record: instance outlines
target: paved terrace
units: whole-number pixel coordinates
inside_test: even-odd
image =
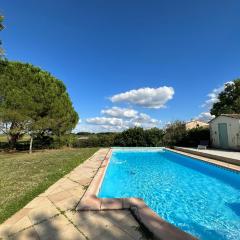
[[[89,159],[58,181],[29,203],[22,209],[6,221],[0,227],[0,239],[31,240],[86,240],[90,239],[105,240],[116,239],[121,240],[152,239],[146,235],[142,228],[132,215],[130,211],[126,210],[89,211],[76,211],[89,185],[96,174],[109,150],[110,149],[101,149]]]
[[[221,161],[231,164],[234,164],[240,166],[240,152],[227,150],[213,149],[201,149],[186,147],[175,147],[175,149],[180,151],[188,153],[193,154],[204,157]]]
[[[227,150],[213,149],[201,149],[191,148],[187,148],[181,147],[184,149],[190,149],[197,152],[201,152],[209,154],[211,154],[219,156],[223,156],[223,157],[235,159],[240,161],[240,152]]]

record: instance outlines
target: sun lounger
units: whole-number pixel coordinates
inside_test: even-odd
[[[209,141],[207,140],[205,141],[200,141],[200,143],[197,148],[198,149],[207,149],[208,145],[209,145]]]

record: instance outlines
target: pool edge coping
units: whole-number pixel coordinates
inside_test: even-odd
[[[210,155],[212,156],[210,157],[202,153],[197,152],[193,151],[187,149],[183,149],[180,147],[174,147],[174,149],[166,147],[166,149],[175,153],[180,154],[184,156],[192,158],[195,160],[201,161],[207,164],[210,164],[224,169],[230,171],[238,173],[240,173],[240,165],[238,165],[215,158],[214,159],[214,155]]]
[[[130,198],[98,198],[97,195],[101,187],[112,153],[115,148],[110,148],[100,166],[97,172],[89,186],[87,190],[76,209],[77,211],[90,210],[94,210],[98,211],[105,210],[130,210],[131,212],[141,225],[142,225],[152,234],[155,239],[168,240],[196,240],[197,238],[185,232],[179,228],[168,222],[164,220],[160,217],[150,208],[146,204],[143,199],[134,197]]]

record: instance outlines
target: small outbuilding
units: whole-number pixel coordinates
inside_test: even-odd
[[[213,119],[209,122],[210,128],[211,143],[213,147],[219,148],[226,149],[240,150],[240,114],[223,114]]]

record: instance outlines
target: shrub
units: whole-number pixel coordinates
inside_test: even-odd
[[[114,143],[115,146],[131,147],[142,146],[147,146],[147,143],[145,133],[143,129],[144,128],[136,127],[134,128],[129,128],[129,129],[124,131],[118,135],[116,137]]]
[[[148,129],[144,131],[146,141],[146,145],[150,147],[164,146],[163,145],[163,139],[164,133],[162,129],[156,128],[150,128],[152,129]]]
[[[76,147],[109,147],[114,146],[131,147],[142,146],[147,147],[162,146],[163,130],[156,128],[149,129],[145,130],[143,128],[135,127],[136,128],[131,128],[120,133],[100,133],[87,135],[85,134],[82,135],[82,138],[79,138],[76,142],[75,141],[73,146]]]
[[[184,143],[183,141],[186,136],[187,132],[186,130],[185,123],[180,121],[176,121],[172,123],[166,126],[168,127],[165,129],[165,133],[163,137],[163,142],[165,146],[169,146],[171,147],[177,145],[184,145]]]
[[[195,128],[188,130],[186,135],[183,141],[184,146],[193,147],[195,147],[200,144],[201,141],[205,141],[206,140],[210,142],[210,132],[209,128],[198,127],[196,128]]]

